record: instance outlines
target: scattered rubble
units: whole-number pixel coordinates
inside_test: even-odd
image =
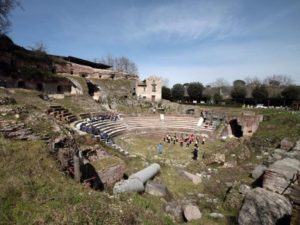
[[[182,171],[181,174],[186,178],[190,180],[195,184],[198,184],[202,182],[201,176],[195,175],[190,173],[186,171]]]
[[[148,181],[146,184],[145,188],[145,192],[152,195],[156,196],[163,197],[167,195],[167,187],[165,185],[152,181]]]
[[[190,204],[189,205],[183,206],[183,213],[185,218],[188,222],[193,220],[197,220],[201,218],[202,216],[202,214],[197,206]]]

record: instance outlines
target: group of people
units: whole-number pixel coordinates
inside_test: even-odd
[[[185,145],[187,148],[194,143],[194,146],[192,154],[193,154],[193,159],[196,160],[198,159],[199,151],[199,146],[200,144],[204,145],[205,143],[205,137],[195,136],[197,135],[191,134],[180,134],[179,137],[176,133],[173,135],[168,134],[163,137],[163,141],[169,144],[172,143],[175,145],[178,141],[181,147],[182,147]],[[158,148],[158,153],[161,154],[163,150],[163,146],[162,143],[160,143],[157,148]]]
[[[163,137],[163,141],[167,143],[171,143],[176,144],[178,141],[180,145],[182,148],[185,144],[187,148],[188,147],[194,142],[195,142],[195,145],[199,145],[201,142],[201,144],[205,144],[205,138],[203,137],[197,136],[193,134],[189,135],[190,134],[186,134],[184,135],[183,133],[178,136],[177,135],[176,133],[173,135],[168,134]]]

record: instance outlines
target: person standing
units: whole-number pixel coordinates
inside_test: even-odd
[[[197,160],[198,158],[198,147],[196,144],[193,151],[193,160]]]
[[[157,148],[158,154],[162,154],[163,152],[163,144],[161,143],[160,142],[157,146]]]

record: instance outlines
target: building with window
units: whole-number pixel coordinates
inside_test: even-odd
[[[140,99],[144,99],[148,100],[152,102],[157,102],[161,100],[162,98],[162,82],[160,78],[155,76],[150,76],[150,77],[142,81],[137,81],[135,89],[136,96]]]

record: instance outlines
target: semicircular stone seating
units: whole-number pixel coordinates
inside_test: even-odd
[[[179,116],[165,115],[161,121],[161,117],[157,115],[153,116],[126,116],[121,119],[119,115],[101,115],[103,116],[98,116],[76,121],[73,125],[76,129],[82,132],[89,133],[93,135],[105,143],[115,148],[126,155],[129,155],[128,151],[125,150],[113,142],[113,137],[127,133],[161,133],[174,132],[195,133],[199,134],[204,133],[209,136],[214,132],[218,124],[218,121],[206,121],[199,126],[199,120],[200,118],[188,116]]]

